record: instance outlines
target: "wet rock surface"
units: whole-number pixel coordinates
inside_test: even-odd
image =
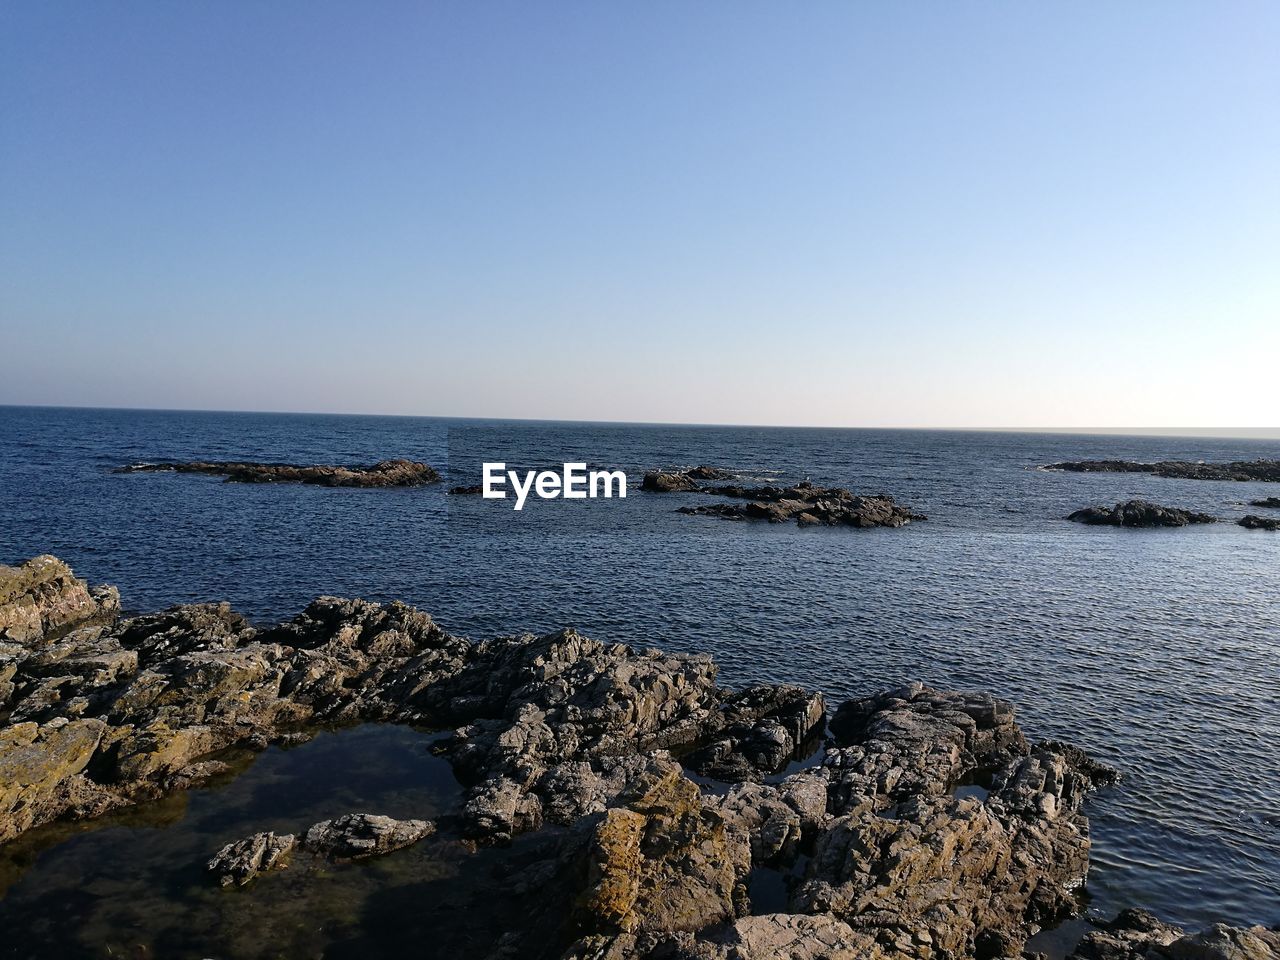
[[[117,468],[117,473],[163,472],[194,473],[224,476],[227,482],[256,483],[297,483],[336,487],[360,487],[371,488],[420,486],[437,482],[442,478],[436,470],[423,463],[402,459],[387,459],[369,466],[300,465],[246,462],[212,462],[140,463]]]
[[[824,733],[826,705],[819,694],[783,684],[724,690],[709,657],[603,643],[572,630],[475,642],[443,632],[427,614],[406,605],[321,597],[286,624],[254,628],[224,604],[191,605],[86,630],[59,616],[56,638],[28,635],[5,644],[11,693],[0,734],[0,840],[56,818],[80,819],[198,785],[224,769],[223,750],[292,742],[319,725],[388,721],[454,731],[435,744],[466,789],[455,811],[432,822],[350,813],[293,835],[257,834],[218,850],[210,869],[229,885],[280,867],[295,850],[340,861],[398,850],[437,830],[437,842],[513,851],[483,889],[522,908],[488,956],[612,958],[877,957],[945,958],[1015,956],[1031,933],[1079,910],[1074,894],[1088,869],[1089,827],[1080,808],[1088,792],[1116,775],[1067,744],[1028,742],[1009,703],[985,694],[944,692],[918,684],[839,705],[831,719],[826,749],[813,754],[812,740]],[[752,917],[751,880],[763,870],[780,877],[783,909]],[[984,798],[956,794],[978,779],[991,785]],[[59,589],[80,597],[68,570]],[[101,606],[82,603],[76,610],[100,617]]]
[[[1111,507],[1102,506],[1085,508],[1071,513],[1066,520],[1091,525],[1104,525],[1140,528],[1179,527],[1194,524],[1216,523],[1218,519],[1211,515],[1177,508],[1158,505],[1144,500],[1130,500]]]
[[[1265,517],[1257,515],[1247,515],[1236,522],[1241,526],[1251,530],[1256,529],[1272,531],[1280,530],[1280,518],[1270,517]]]
[[[1146,473],[1169,478],[1207,480],[1280,482],[1280,460],[1259,459],[1252,461],[1236,461],[1225,463],[1212,463],[1181,461],[1163,461],[1150,463],[1120,460],[1094,460],[1063,462],[1048,465],[1043,469],[1073,472]]]
[[[1252,506],[1273,509],[1280,509],[1280,497],[1267,497],[1250,501],[1248,505]]]

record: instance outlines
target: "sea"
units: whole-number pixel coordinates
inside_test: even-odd
[[[1145,474],[1079,474],[1042,469],[1057,461],[1087,459],[1220,461],[1280,457],[1280,441],[1085,434],[648,425],[357,416],[0,407],[0,563],[52,552],[92,583],[117,584],[127,611],[147,612],[182,603],[222,599],[263,624],[292,617],[318,594],[404,600],[431,613],[446,630],[475,638],[573,628],[603,640],[713,654],[725,686],[787,681],[822,690],[831,705],[916,680],[944,688],[986,690],[1013,701],[1029,737],[1067,739],[1122,771],[1123,780],[1088,799],[1093,863],[1083,895],[1089,915],[1101,918],[1133,905],[1182,925],[1280,923],[1280,534],[1239,528],[1249,500],[1280,494],[1278,484],[1176,480]],[[135,830],[153,837],[220,823],[216,789],[152,820],[54,832],[0,861],[0,926],[21,914],[25,930],[58,931],[70,897],[77,917],[97,916],[97,943],[124,924],[143,876],[173,863],[173,846],[123,842]],[[811,482],[890,496],[929,518],[898,529],[803,528],[677,513],[705,495],[641,492],[643,471],[700,464],[725,467],[752,483]],[[400,457],[428,462],[446,479],[422,488],[377,490],[225,483],[213,476],[112,472],[124,464],[200,459],[360,465]],[[294,786],[241,804],[249,830],[251,814],[288,820],[290,795],[312,804],[328,790],[356,796],[405,790],[370,769],[370,755],[396,770],[405,733],[373,730],[324,740],[322,760],[285,765]],[[512,501],[448,494],[451,486],[478,484],[485,461],[525,470],[578,462],[628,473],[626,498]],[[1133,498],[1213,513],[1226,523],[1143,531],[1083,526],[1063,519],[1077,508]],[[271,751],[221,790],[238,788],[282,763]],[[366,952],[360,909],[342,901],[352,916],[334,922]],[[457,786],[433,780],[421,803],[445,803]],[[192,877],[172,877],[174,917]],[[174,920],[174,945],[191,935],[190,919]]]

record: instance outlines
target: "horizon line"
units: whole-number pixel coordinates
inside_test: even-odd
[[[272,416],[363,417],[581,425],[747,429],[946,432],[957,433],[1004,433],[1055,434],[1085,436],[1153,436],[1272,440],[1280,439],[1280,427],[1153,427],[951,426],[827,425],[799,424],[719,423],[692,421],[597,420],[536,417],[467,416],[449,415],[336,411],[264,410],[211,408],[104,406],[81,404],[38,404],[0,403],[0,408],[158,413],[230,414]]]

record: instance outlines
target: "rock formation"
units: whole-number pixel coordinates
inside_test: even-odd
[[[690,492],[698,490],[700,482],[730,479],[734,474],[724,469],[703,465],[687,469],[667,471],[651,471],[644,474],[641,486],[642,490],[653,492]]]
[[[1214,523],[1218,520],[1211,515],[1172,507],[1161,506],[1144,500],[1136,499],[1117,504],[1113,507],[1102,506],[1085,508],[1071,513],[1066,520],[1091,525],[1103,525],[1144,528],[1165,527],[1178,527],[1194,524]]]
[[[407,847],[435,832],[435,825],[428,820],[398,820],[385,816],[362,813],[354,813],[313,824],[300,839],[293,834],[278,835],[273,832],[261,832],[223,846],[207,863],[207,870],[216,875],[222,886],[242,885],[269,871],[284,869],[288,864],[290,854],[300,848],[313,856],[339,862],[379,856]]]
[[[284,868],[289,854],[296,847],[296,837],[291,834],[277,835],[272,832],[263,832],[225,845],[207,862],[207,869],[216,875],[222,886],[243,885],[265,872]]]
[[[11,643],[21,644],[37,640],[52,641],[72,626],[109,621],[119,610],[119,593],[114,587],[102,586],[90,589],[85,582],[76,578],[66,564],[52,556],[44,555],[29,560],[18,567],[0,566],[0,645]],[[5,650],[0,646],[0,682],[4,681]]]
[[[1091,460],[1049,464],[1043,469],[1076,472],[1148,473],[1163,477],[1184,479],[1280,482],[1280,460],[1259,459],[1252,461],[1235,461],[1227,463],[1211,463],[1180,461],[1165,461],[1150,463],[1120,460]]]
[[[1081,805],[1088,790],[1116,776],[1069,745],[1027,742],[1010,704],[985,694],[941,692],[918,684],[838,706],[822,757],[803,763],[826,722],[821,695],[781,684],[724,690],[709,657],[604,643],[571,631],[473,642],[442,631],[428,615],[403,604],[320,598],[290,622],[256,629],[223,604],[191,605],[107,625],[82,626],[53,610],[102,615],[68,570],[45,564],[58,573],[16,596],[39,596],[40,621],[56,628],[4,645],[8,683],[0,711],[0,842],[55,818],[85,818],[200,783],[221,769],[215,753],[230,746],[262,748],[319,724],[390,720],[454,731],[437,745],[467,789],[460,807],[433,823],[353,814],[311,826],[299,846],[309,856],[353,858],[397,849],[433,831],[472,843],[520,846],[520,868],[493,879],[492,891],[522,890],[531,905],[494,957],[728,960],[774,956],[951,959],[1017,955],[1029,935],[1078,909],[1073,893],[1087,872],[1089,837]],[[209,865],[226,884],[281,866],[297,844],[293,835],[260,834],[223,847]],[[752,917],[751,882],[763,870],[781,878],[785,908]],[[985,797],[962,795],[977,781],[991,784]]]
[[[162,472],[197,473],[224,476],[227,482],[258,483],[297,483],[336,487],[362,487],[371,488],[420,486],[437,482],[441,479],[437,471],[426,464],[405,459],[387,459],[369,466],[300,465],[246,462],[209,462],[141,463],[118,468],[117,473]]]
[[[424,820],[397,820],[386,816],[358,813],[316,823],[306,831],[303,843],[308,850],[337,861],[361,859],[385,854],[411,845],[435,832],[435,824]]]
[[[1258,529],[1272,531],[1280,530],[1280,518],[1268,517],[1264,517],[1256,515],[1247,515],[1237,521],[1239,525],[1248,529]]]
[[[735,520],[765,520],[774,524],[794,520],[803,526],[899,527],[926,517],[896,503],[892,497],[885,495],[866,496],[854,494],[843,488],[823,488],[804,482],[791,487],[777,487],[771,486],[750,488],[737,486],[703,487],[697,491],[747,501],[743,503],[721,503],[681,507],[678,512],[695,515],[706,515]]]
[[[1071,956],[1072,960],[1273,960],[1280,955],[1280,928],[1267,929],[1260,926],[1242,928],[1216,924],[1201,932],[1188,934],[1178,927],[1164,923],[1145,911],[1129,909],[1123,911],[1112,921],[1086,934]]]
[[[1267,497],[1250,501],[1248,505],[1252,506],[1273,509],[1280,509],[1280,497]]]

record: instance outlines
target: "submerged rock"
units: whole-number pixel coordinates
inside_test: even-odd
[[[1280,518],[1263,517],[1256,515],[1247,515],[1236,522],[1247,529],[1259,529],[1273,531],[1280,530]]]
[[[1280,482],[1280,460],[1259,459],[1252,461],[1236,461],[1225,463],[1210,463],[1183,461],[1165,461],[1150,463],[1120,460],[1091,460],[1049,464],[1043,469],[1076,472],[1146,473],[1168,478],[1214,480]]]
[[[405,459],[387,459],[369,466],[302,465],[246,462],[211,462],[141,463],[118,468],[117,473],[161,472],[198,473],[224,476],[227,482],[260,483],[298,483],[337,487],[408,487],[435,483],[441,479],[437,471],[426,464]]]
[[[1103,525],[1144,528],[1165,527],[1179,527],[1191,524],[1215,523],[1218,519],[1211,515],[1172,507],[1161,506],[1148,501],[1136,499],[1117,504],[1113,507],[1089,507],[1071,513],[1066,520],[1091,525]]]
[[[208,861],[207,869],[216,875],[222,886],[243,885],[266,871],[283,869],[286,865],[288,856],[296,845],[296,837],[291,834],[277,835],[272,832],[263,832],[225,845]]]
[[[1267,497],[1250,501],[1248,505],[1252,506],[1275,509],[1280,509],[1280,497]]]

